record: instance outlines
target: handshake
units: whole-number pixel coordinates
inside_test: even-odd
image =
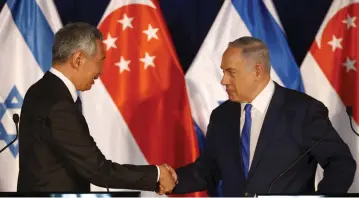
[[[158,166],[160,170],[159,187],[157,192],[156,193],[160,195],[167,194],[171,193],[175,186],[178,182],[177,177],[177,175],[174,169],[168,165],[167,164],[163,164],[163,165]]]

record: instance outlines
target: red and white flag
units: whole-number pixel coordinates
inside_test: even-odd
[[[358,133],[359,115],[359,21],[359,0],[339,0],[333,2],[321,26],[314,42],[302,65],[301,70],[306,93],[322,101],[329,108],[329,115],[333,125],[345,142],[348,144],[355,159],[359,164],[359,135],[354,133],[350,125],[350,121],[346,111],[346,107],[352,107],[353,116],[352,123],[354,128]],[[359,172],[357,171],[354,182],[349,191],[350,192],[359,192]],[[317,175],[317,182],[323,178],[321,167]]]
[[[101,21],[98,26],[104,37],[103,41],[106,55],[103,74],[92,90],[84,93],[83,99],[85,116],[88,121],[91,133],[107,157],[120,163],[143,164],[159,164],[166,163],[175,168],[185,165],[194,161],[200,155],[190,109],[183,72],[176,54],[158,3],[150,0],[112,0],[109,5]],[[203,194],[195,193],[189,196],[198,196]]]

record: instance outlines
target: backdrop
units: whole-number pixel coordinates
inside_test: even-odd
[[[160,0],[160,5],[171,35],[182,66],[186,72],[196,54],[215,18],[224,0]],[[315,36],[332,1],[328,0],[273,0],[287,37],[288,42],[296,61],[300,66]],[[63,24],[80,21],[87,22],[93,25],[97,26],[110,0],[54,0]],[[1,0],[1,9],[4,4],[5,0]]]
[[[358,21],[354,21],[359,9],[359,0],[336,1],[290,0],[159,0],[159,4],[180,62],[179,66],[173,57],[172,48],[161,41],[168,41],[167,35],[159,39],[146,38],[141,47],[146,52],[157,46],[157,53],[146,58],[157,57],[156,61],[170,60],[161,65],[160,70],[153,66],[155,71],[171,71],[170,75],[155,79],[151,75],[152,70],[146,70],[150,63],[145,61],[145,70],[139,70],[137,65],[126,69],[124,64],[138,64],[133,57],[126,60],[121,59],[120,72],[105,72],[92,90],[83,94],[83,110],[94,138],[105,155],[117,162],[138,164],[170,162],[177,166],[192,161],[197,153],[194,139],[193,126],[190,118],[187,98],[184,87],[188,85],[191,110],[198,138],[203,140],[210,112],[228,97],[219,82],[221,74],[219,67],[221,55],[228,42],[240,36],[253,35],[265,41],[271,50],[271,60],[278,79],[287,87],[303,91],[323,102],[330,110],[329,116],[337,130],[350,147],[355,157],[359,157],[358,134],[352,133],[345,107],[353,105],[355,122],[359,124],[358,81],[356,68],[359,45],[356,41]],[[0,66],[0,139],[7,143],[15,136],[11,115],[15,112],[20,112],[23,97],[28,87],[50,67],[51,49],[53,31],[59,28],[61,20],[63,25],[72,22],[84,21],[97,26],[106,9],[105,19],[100,28],[105,35],[109,60],[108,68],[119,70],[114,66],[121,54],[118,50],[128,50],[129,46],[122,45],[118,47],[110,45],[111,39],[110,34],[120,41],[125,34],[118,28],[110,29],[110,25],[118,25],[115,17],[110,17],[113,13],[122,12],[117,6],[125,1],[110,0],[54,0],[54,4],[48,0],[9,0],[8,6],[4,7],[4,0],[0,0],[0,8],[4,8],[0,14]],[[13,144],[0,158],[0,162],[4,161],[0,172],[0,190],[15,190],[17,173],[17,145]],[[163,23],[150,11],[135,15],[136,20],[161,27]],[[123,76],[148,74],[149,78],[141,78],[146,86],[142,96],[131,98],[131,94],[142,89],[138,82],[122,76],[122,70],[126,70]],[[359,192],[359,179],[357,175],[350,192]],[[125,41],[131,44],[139,38],[124,37]],[[175,120],[171,113],[176,111],[183,119]],[[145,123],[150,127],[143,129],[136,123]],[[122,82],[131,89],[118,88]],[[183,125],[182,121],[186,123],[187,130],[179,131]],[[131,35],[142,29],[132,28]],[[184,81],[180,67],[187,74]],[[171,85],[170,89],[161,89],[164,85]],[[142,97],[147,98],[146,102],[136,100]],[[160,133],[163,141],[155,133],[162,129]],[[275,10],[282,26],[278,25]],[[131,109],[130,114],[126,114],[126,109]],[[113,83],[115,78],[120,83]],[[133,113],[135,118],[128,118]],[[164,126],[170,122],[171,127]],[[60,19],[56,14],[57,9]]]

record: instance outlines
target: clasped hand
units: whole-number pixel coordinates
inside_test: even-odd
[[[157,194],[161,195],[171,193],[178,181],[177,180],[177,175],[174,169],[168,165],[166,164],[164,164],[159,166],[160,170],[159,187]]]

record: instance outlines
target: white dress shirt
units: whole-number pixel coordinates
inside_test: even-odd
[[[251,114],[252,120],[250,134],[250,156],[249,167],[251,167],[251,165],[258,140],[263,123],[269,104],[274,93],[275,86],[273,81],[271,79],[268,84],[252,102]],[[245,112],[244,108],[247,103],[241,103],[241,108],[240,129],[242,135],[242,131],[245,120]]]
[[[56,69],[52,67],[51,67],[49,71],[53,74],[60,78],[64,83],[70,92],[71,95],[74,101],[75,103],[78,97],[77,91],[75,86],[74,85],[66,76]],[[156,166],[157,168],[158,173],[157,182],[159,181],[160,174],[160,170],[158,166]]]

